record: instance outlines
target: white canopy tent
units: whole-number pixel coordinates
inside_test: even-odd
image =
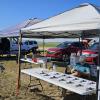
[[[5,37],[19,37],[20,35],[20,30],[21,28],[25,28],[35,24],[41,21],[43,20],[41,20],[36,18],[32,18],[27,20],[26,20],[13,26],[11,26],[8,28],[6,28],[0,31],[0,38]]]
[[[39,36],[40,35],[47,36],[51,35],[49,36],[63,36],[61,35],[67,36],[69,35],[74,32],[76,33],[80,33],[84,30],[87,30],[100,29],[100,8],[92,5],[90,4],[84,4],[82,5],[81,5],[75,8],[60,14],[56,16],[50,18],[41,22],[26,28],[21,29],[21,32],[23,36],[26,35],[32,35],[37,36],[35,35]],[[43,32],[40,34],[38,33]],[[70,34],[68,34],[69,32]]]
[[[26,28],[21,29],[21,36],[39,36],[37,37],[43,36],[47,37],[52,36],[56,36],[54,37],[59,36],[59,37],[61,36],[65,36],[69,37],[68,36],[72,37],[73,35],[71,34],[74,34],[74,36],[81,36],[80,33],[84,33],[86,31],[85,35],[88,35],[88,31],[89,32],[95,36],[98,34],[99,34],[100,26],[100,7],[97,7],[93,5],[89,4],[83,4],[75,8],[60,14],[56,16],[50,18],[41,22]],[[100,75],[98,75],[98,79],[97,86],[98,86],[97,90],[98,100],[100,100],[100,77],[99,77]],[[99,59],[100,57],[100,42],[99,44]],[[100,71],[100,67],[99,68],[98,66],[98,71]],[[100,58],[99,60],[99,66],[100,66]],[[19,65],[19,69],[20,70],[20,67]],[[19,71],[19,73],[21,72]],[[90,31],[91,30],[93,31]]]

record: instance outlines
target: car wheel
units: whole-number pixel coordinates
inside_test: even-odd
[[[32,48],[33,55],[34,53],[35,55],[37,51],[36,48]]]

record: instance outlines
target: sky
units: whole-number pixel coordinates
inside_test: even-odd
[[[86,3],[90,3],[94,4],[98,6],[100,6],[100,0],[0,0],[0,30],[4,29],[11,26],[15,25],[28,19],[33,18],[45,19],[53,16],[63,12],[71,9],[79,5],[79,4]]]

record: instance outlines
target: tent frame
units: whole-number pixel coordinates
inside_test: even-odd
[[[90,31],[92,33],[90,30],[94,30],[96,34],[93,35],[95,36],[99,34],[99,51],[98,50],[99,57],[98,64],[99,62],[97,69],[97,87],[96,85],[97,100],[99,100],[100,98],[100,33],[99,33],[100,31],[100,8],[96,6],[89,4],[83,4],[79,6],[74,8],[73,9],[66,12],[50,18],[34,25],[26,28],[21,29],[20,34],[26,35],[25,34],[27,35],[25,36],[32,35],[32,33],[34,37],[37,37],[42,38],[43,35],[46,37],[47,36],[53,37],[53,36],[55,37],[59,35],[59,38],[64,32],[63,36],[64,34],[65,37],[72,36],[66,32],[74,31],[72,32],[79,31]],[[53,34],[45,34],[46,32],[51,33]],[[55,32],[58,32],[56,35]],[[85,14],[88,13],[88,15]],[[43,34],[42,33],[39,32],[43,32]],[[72,15],[74,16],[69,16]],[[58,33],[60,32],[61,34]],[[77,33],[76,35],[78,35]],[[85,15],[87,16],[84,16]],[[80,18],[82,19],[79,19]],[[19,65],[20,67],[20,64]]]
[[[18,41],[19,39],[19,46],[18,59],[18,74],[17,87],[17,96],[19,93],[19,89],[21,85],[21,78],[20,80],[21,76],[21,66],[20,62],[21,54],[21,44],[23,35],[22,34],[20,29],[20,35]],[[99,97],[100,92],[99,94],[100,90],[100,30],[99,28],[97,32],[99,35],[99,53],[98,51],[99,55],[98,63],[97,70],[97,80],[96,89],[96,93],[97,97],[96,95],[97,99],[98,100],[100,100],[100,95]],[[43,41],[44,44],[44,41],[45,37],[43,36],[42,35]],[[44,45],[43,44],[43,49],[44,49]],[[79,39],[80,41],[80,36]],[[81,34],[81,36],[82,36],[82,35]]]
[[[100,100],[100,29],[98,30],[99,36],[99,47],[98,51],[99,49],[98,54],[98,60],[97,73],[97,81],[96,88],[97,100]]]

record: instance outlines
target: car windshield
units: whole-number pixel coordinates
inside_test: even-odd
[[[57,48],[65,48],[69,46],[70,44],[71,46],[71,43],[65,42],[63,43],[62,43],[58,45],[57,44]]]
[[[92,47],[91,45],[89,49],[94,50],[98,50],[98,47],[99,43],[96,43],[92,45]]]
[[[33,45],[33,41],[29,41],[29,45]]]

